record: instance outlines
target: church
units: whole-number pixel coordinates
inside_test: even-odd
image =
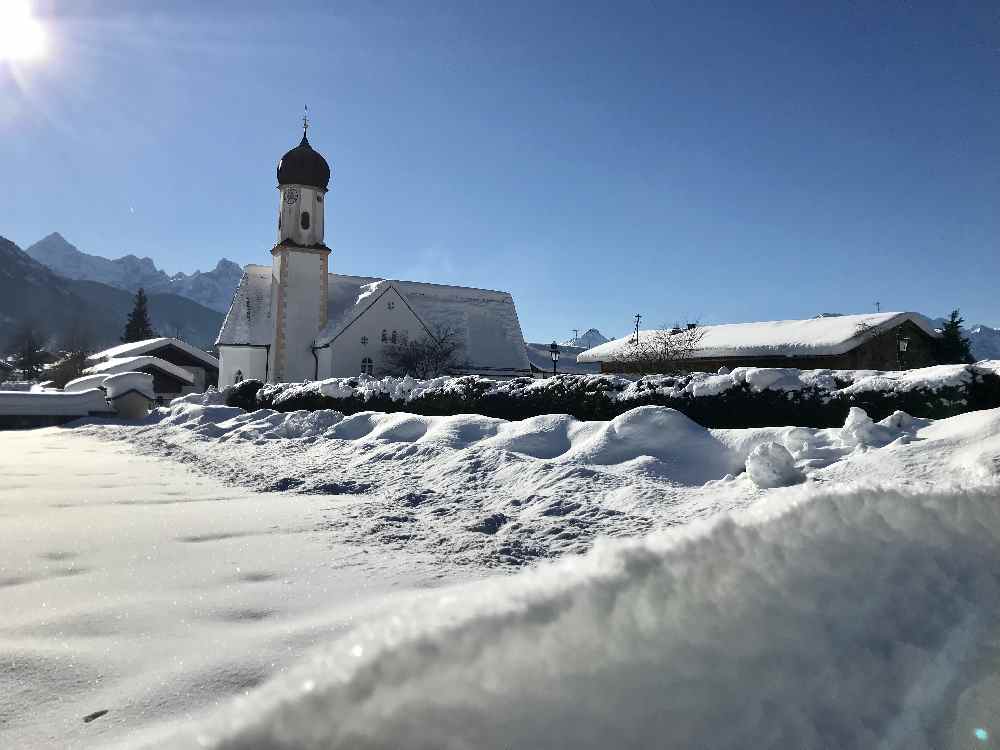
[[[332,171],[323,156],[311,147],[307,137],[308,122],[304,120],[302,141],[280,159],[277,170],[279,199],[278,241],[271,250],[271,265],[247,265],[216,341],[219,353],[219,388],[253,377],[266,382],[294,382],[389,372],[386,348],[450,331],[461,346],[461,372],[512,378],[530,372],[525,343],[512,296],[506,292],[428,283],[330,273],[331,249],[324,243],[325,205]]]

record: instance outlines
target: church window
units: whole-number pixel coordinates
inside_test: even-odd
[[[372,358],[368,357],[362,358],[361,369],[361,374],[366,374],[371,375],[374,371],[374,364]]]
[[[381,339],[382,343],[387,343],[388,341],[388,333],[386,329],[383,329],[381,333]]]
[[[366,336],[362,336],[361,339],[361,344],[365,346],[367,346],[368,342],[368,337]]]
[[[387,303],[387,309],[392,310],[393,310],[395,306],[395,302],[391,300]]]
[[[397,342],[397,331],[393,330],[391,334],[391,343],[396,344]]]
[[[310,216],[308,211],[303,211],[301,214],[301,225],[302,229],[307,230],[310,228]]]

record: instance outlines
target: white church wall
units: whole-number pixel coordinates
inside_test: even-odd
[[[267,360],[267,348],[261,347],[220,346],[220,370],[218,387],[221,389],[233,384],[238,371],[244,379],[254,378],[262,380],[266,380]]]
[[[358,319],[331,343],[331,363],[328,377],[350,377],[360,373],[363,359],[371,358],[375,374],[383,371],[385,364],[383,351],[386,344],[382,342],[382,332],[385,331],[389,344],[394,331],[399,342],[404,335],[416,340],[425,336],[425,329],[394,289],[390,288]]]

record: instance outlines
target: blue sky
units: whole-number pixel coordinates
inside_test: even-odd
[[[994,4],[822,2],[757,3],[325,2],[34,0],[49,36],[48,55],[36,61],[0,64],[0,161],[4,166],[0,233],[25,246],[56,230],[87,253],[148,255],[169,272],[211,267],[222,255],[241,263],[269,263],[276,230],[275,163],[298,140],[302,105],[310,105],[310,142],[330,160],[334,174],[325,221],[335,271],[498,288],[513,292],[527,339],[548,341],[591,326],[621,336],[639,311],[649,325],[694,319],[711,322],[801,317],[824,311],[917,310],[936,315],[960,306],[969,321],[1000,324],[1000,168],[1000,13]]]

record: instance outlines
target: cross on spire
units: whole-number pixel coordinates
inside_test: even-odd
[[[303,140],[305,140],[307,136],[307,131],[309,126],[308,117],[308,105],[304,105],[304,112],[302,121],[303,123]]]

